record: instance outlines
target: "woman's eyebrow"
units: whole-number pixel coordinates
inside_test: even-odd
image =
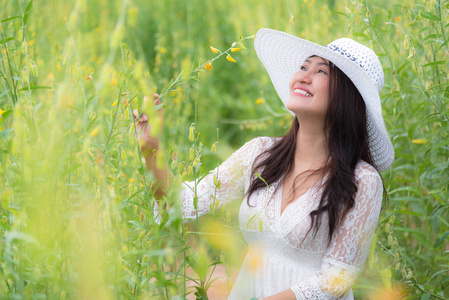
[[[321,62],[315,63],[320,66],[323,65],[330,67],[328,66],[330,66],[328,62],[323,61]],[[307,63],[311,64],[311,62],[309,58],[308,58],[303,62],[305,63]]]

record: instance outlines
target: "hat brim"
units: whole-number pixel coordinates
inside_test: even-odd
[[[370,150],[378,171],[382,171],[388,168],[394,160],[394,150],[388,135],[382,116],[381,102],[378,90],[374,82],[365,71],[365,70],[345,56],[328,48],[283,32],[265,28],[259,30],[256,35],[255,44],[256,53],[266,69],[278,94],[284,105],[286,105],[290,98],[290,92],[289,83],[292,76],[297,72],[304,61],[310,56],[315,55],[331,61],[335,65],[350,78],[360,93],[366,104]]]

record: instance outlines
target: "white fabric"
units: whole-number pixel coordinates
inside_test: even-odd
[[[264,28],[257,32],[254,46],[257,54],[266,69],[281,100],[286,105],[290,98],[290,90],[289,83],[292,75],[296,73],[307,58],[314,55],[327,59],[333,63],[350,78],[366,103],[369,143],[370,151],[378,170],[382,171],[388,169],[394,159],[394,149],[388,135],[382,114],[381,101],[379,94],[384,84],[384,76],[381,64],[376,54],[369,48],[351,39],[345,38],[337,39],[325,47],[280,31]]]
[[[290,289],[295,293],[297,299],[353,299],[351,287],[367,256],[372,238],[378,219],[382,198],[382,183],[379,175],[373,167],[364,162],[360,162],[355,170],[358,189],[355,199],[355,205],[336,231],[336,235],[329,247],[327,243],[328,239],[327,215],[323,216],[322,225],[314,239],[311,233],[305,237],[310,225],[309,213],[317,207],[322,192],[318,183],[280,213],[282,189],[281,181],[274,184],[267,189],[262,189],[251,195],[249,207],[246,196],[241,203],[239,215],[240,227],[248,244],[249,252],[244,261],[236,282],[228,299],[249,299],[253,297],[266,297]],[[274,143],[274,138],[262,137],[251,140],[243,146],[221,165],[197,183],[198,207],[198,214],[202,215],[208,212],[215,201],[219,201],[219,205],[224,205],[230,201],[243,198],[250,183],[251,168],[255,158]],[[184,183],[181,194],[182,216],[187,220],[196,218],[196,211],[193,204],[195,182]],[[218,177],[221,182],[221,189],[216,189],[213,177]]]

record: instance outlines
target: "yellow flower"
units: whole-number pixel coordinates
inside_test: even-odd
[[[259,99],[256,99],[255,103],[258,104],[264,104],[265,102],[266,101],[262,98],[257,98]]]
[[[4,111],[0,109],[0,115],[1,115],[6,111]]]
[[[240,48],[231,48],[232,53],[233,52],[236,52],[240,50]]]
[[[247,257],[249,258],[248,263],[248,269],[252,272],[254,273],[259,270],[258,269],[262,263],[262,253],[260,252],[255,252],[253,253],[249,253],[251,254]]]
[[[414,139],[413,138],[412,143],[417,144],[425,144],[428,142],[424,139]]]
[[[206,64],[205,67],[207,70],[211,70],[213,67],[212,66],[212,62],[211,64],[210,62]]]
[[[167,52],[167,49],[164,47],[160,47],[159,50],[159,52],[163,54]]]
[[[220,50],[212,46],[210,46],[210,48],[213,53],[217,53],[221,51]]]
[[[233,58],[231,58],[233,57],[228,54],[226,58],[226,59],[231,62],[235,62],[237,61]]]
[[[99,127],[97,127],[93,129],[90,134],[90,137],[92,137],[96,136],[99,132]]]
[[[111,79],[111,85],[116,86],[117,84],[117,79],[113,77]]]
[[[395,19],[393,20],[397,22],[401,20],[401,17],[398,16],[394,18]]]
[[[118,104],[118,100],[116,100],[116,102],[115,100],[111,106],[116,106]]]

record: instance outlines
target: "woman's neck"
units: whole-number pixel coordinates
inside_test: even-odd
[[[326,145],[326,137],[323,129],[321,128],[317,129],[317,127],[310,127],[300,126],[297,135],[297,140],[295,152],[295,166],[298,167],[300,172],[323,167],[328,157]]]

